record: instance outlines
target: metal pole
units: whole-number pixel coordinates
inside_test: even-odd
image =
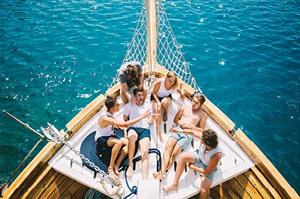
[[[19,123],[24,126],[31,131],[42,138],[42,139],[46,140],[45,136],[42,135],[35,130],[30,127],[29,125],[24,123],[15,117],[4,110],[3,109],[3,113],[7,115]]]
[[[43,139],[41,138],[35,145],[23,160],[20,164],[15,170],[13,173],[6,182],[7,183],[9,183],[12,178],[19,169],[28,158],[38,145]]]

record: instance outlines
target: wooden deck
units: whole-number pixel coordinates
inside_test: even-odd
[[[85,197],[86,192],[89,188],[61,174],[48,166],[46,169],[47,173],[43,177],[34,187],[30,192],[22,191],[17,195],[10,198],[22,198],[27,199],[31,198],[38,199],[80,199]],[[263,182],[258,178],[253,170],[258,170],[255,166],[254,168],[230,180],[215,187],[210,189],[210,197],[214,199],[224,199],[253,198],[257,199],[264,198],[281,198],[277,192],[272,192],[265,187]],[[190,198],[193,199],[199,198],[199,194],[198,194]],[[100,198],[110,198],[104,195]]]

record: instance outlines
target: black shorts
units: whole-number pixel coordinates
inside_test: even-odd
[[[154,99],[153,94],[151,94],[150,101],[155,100],[155,97]],[[165,97],[170,97],[172,101],[172,95],[170,94],[167,96]],[[164,97],[162,98],[158,97],[159,101],[161,102],[163,98],[166,98]]]

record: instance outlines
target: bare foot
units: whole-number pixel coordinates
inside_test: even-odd
[[[120,175],[120,174],[118,170],[119,170],[119,166],[116,166],[115,164],[114,169],[115,174],[118,178]]]
[[[176,186],[172,184],[172,185],[167,188],[163,188],[163,191],[167,191],[166,192],[173,190],[178,190],[178,185]]]
[[[108,169],[109,175],[111,178],[115,180],[116,178],[117,180],[117,177],[114,172],[112,168],[110,166]]]
[[[162,180],[166,178],[166,176],[161,174],[161,172],[156,172],[158,173],[153,173],[153,176],[155,179]]]
[[[132,166],[128,166],[127,171],[126,173],[127,177],[131,177],[132,175],[132,170],[133,170]]]
[[[163,115],[163,122],[166,122],[168,119],[168,113],[165,111]]]
[[[160,181],[160,172],[155,173],[154,171],[153,174],[154,179],[159,179]]]

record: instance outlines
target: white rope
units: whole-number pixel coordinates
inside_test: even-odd
[[[188,63],[185,60],[181,51],[180,46],[177,42],[169,22],[164,8],[162,3],[158,0],[158,6],[157,10],[160,9],[157,14],[159,18],[157,21],[157,64],[161,65],[170,71],[174,71],[182,80],[196,90],[196,93],[202,93],[201,89],[200,89],[190,71]],[[143,67],[146,63],[147,59],[147,29],[146,8],[144,3],[138,22],[137,26],[122,64],[126,62],[135,61],[139,61]],[[110,86],[110,88],[114,85],[119,82],[119,71]]]

